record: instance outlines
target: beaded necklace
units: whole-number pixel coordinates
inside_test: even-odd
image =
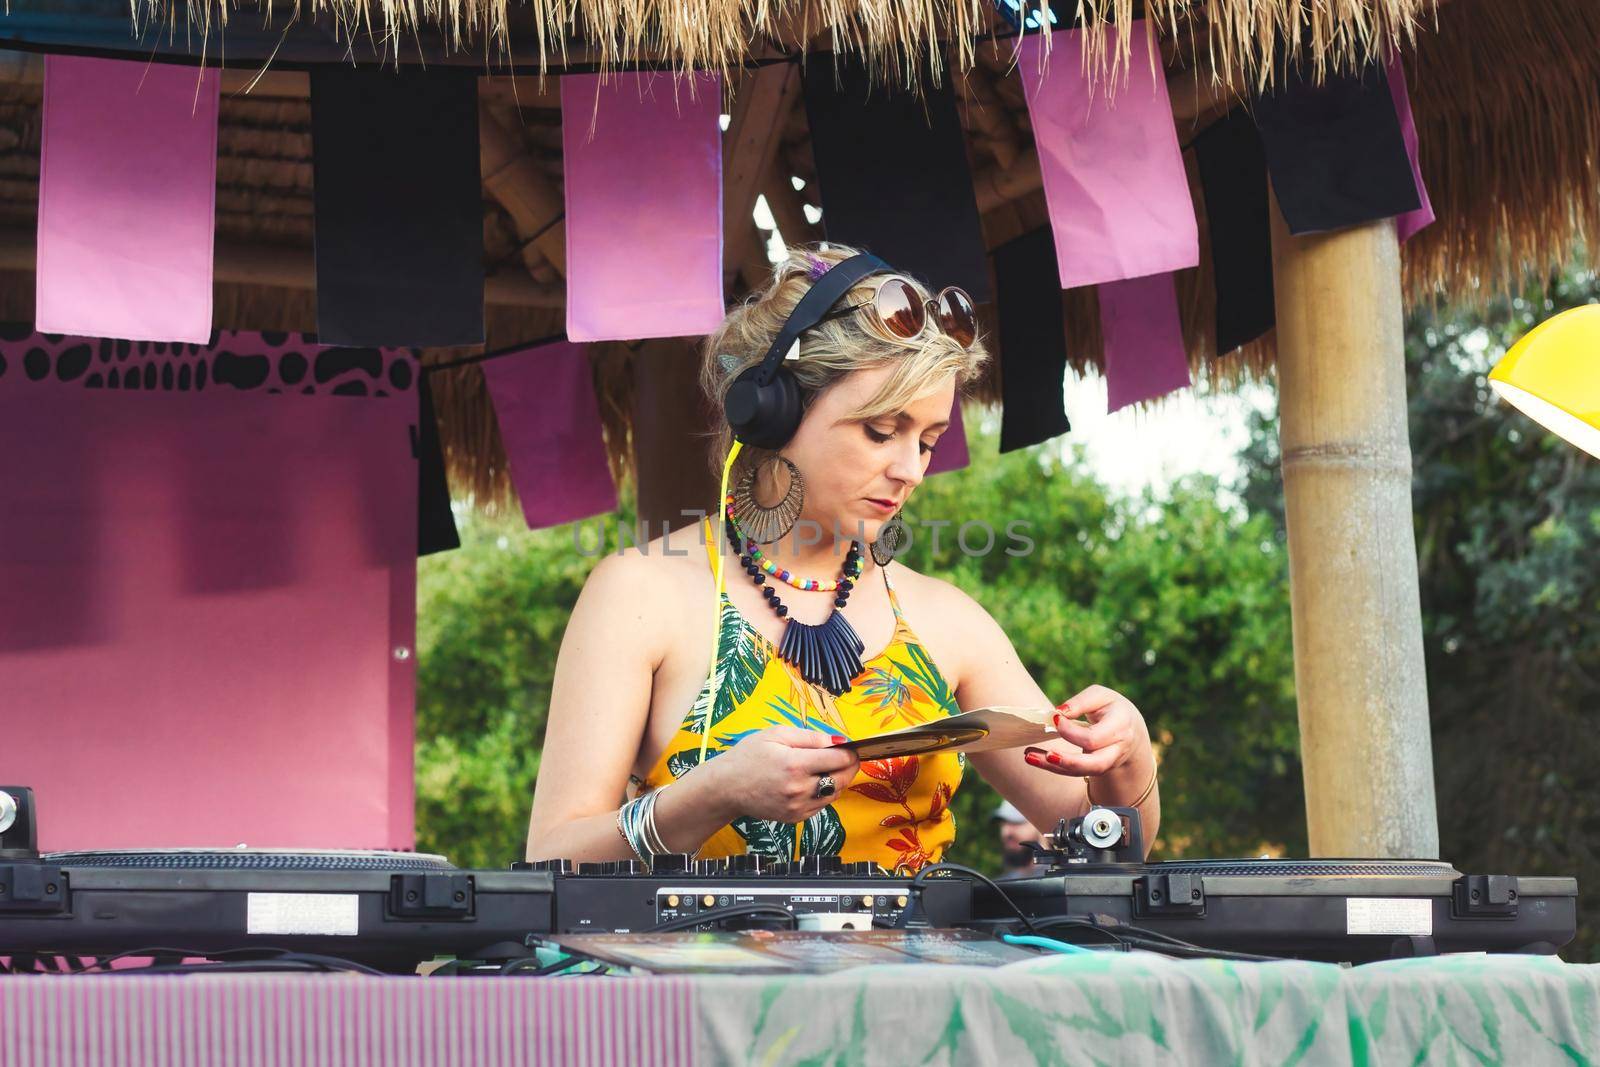
[[[861,655],[866,647],[842,613],[862,568],[860,544],[853,542],[846,556],[839,580],[797,579],[762,556],[755,542],[744,535],[732,511],[731,502],[725,514],[726,535],[745,570],[779,618],[788,619],[778,649],[778,656],[798,670],[802,678],[837,697],[851,689],[851,682],[863,669]],[[798,589],[835,592],[834,609],[822,624],[812,625],[788,617],[788,609],[765,579],[770,574]]]

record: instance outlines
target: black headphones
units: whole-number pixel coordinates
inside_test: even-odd
[[[724,413],[735,437],[746,445],[777,451],[793,437],[804,412],[799,382],[783,363],[786,358],[798,357],[799,335],[818,324],[855,285],[872,274],[892,272],[892,268],[878,257],[862,253],[839,262],[820,277],[796,305],[761,362],[739,374],[724,393]]]

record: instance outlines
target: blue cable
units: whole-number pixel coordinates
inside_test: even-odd
[[[1040,948],[1059,953],[1074,954],[1091,954],[1093,950],[1083,946],[1037,935],[1019,935],[1007,934],[1002,936],[1002,940],[1009,944]]]

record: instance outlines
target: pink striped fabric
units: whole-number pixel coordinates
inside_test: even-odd
[[[568,76],[561,78],[567,243],[567,336],[572,342],[700,335],[712,331],[723,319],[720,77],[700,75],[691,100],[689,83],[659,71]]]
[[[1398,240],[1403,242],[1436,220],[1420,168],[1419,155],[1419,141],[1410,105],[1405,71],[1398,50],[1391,57],[1387,69],[1388,83],[1411,167],[1420,206],[1415,210],[1396,217],[1395,222]]]
[[[1190,371],[1178,313],[1173,276],[1169,273],[1106,283],[1098,287],[1108,394],[1108,411],[1113,411],[1191,385]]]
[[[323,976],[196,975],[186,976],[0,977],[0,1064],[45,1067],[106,1064],[133,1067],[179,1064],[228,1064],[234,1067],[353,1067],[368,1065],[492,1067],[554,1064],[593,1067],[646,1063],[688,1067],[696,1062],[693,980],[673,977],[482,980]]]
[[[41,332],[152,341],[208,342],[211,332],[216,141],[220,81],[217,71],[173,65],[59,55],[46,55],[38,225],[36,328]]]
[[[1125,81],[1090,83],[1082,67],[1083,30],[1054,31],[1047,66],[1042,66],[1041,36],[1027,36],[1021,42],[1018,66],[1035,135],[1063,289],[1183,269],[1199,263],[1197,223],[1164,79],[1149,59],[1144,21],[1132,23],[1132,54]],[[1119,28],[1108,29],[1107,49],[1116,49]]]

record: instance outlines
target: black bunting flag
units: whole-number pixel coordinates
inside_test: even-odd
[[[1256,99],[1254,108],[1274,191],[1291,233],[1299,234],[1331,230],[1402,214],[1419,208],[1418,195],[1385,70],[1371,62],[1358,73],[1329,73],[1322,84],[1313,84],[1309,71],[1289,69],[1274,90]]]
[[[935,85],[925,77],[920,95],[909,89],[888,89],[872,80],[859,56],[811,56],[806,66],[804,89],[823,211],[822,222],[828,240],[865,249],[935,287],[959,286],[981,304],[990,298],[986,253],[966,151],[950,77]]]
[[[484,341],[483,294],[482,193],[479,168],[477,72],[470,68],[393,71],[318,65],[311,72],[318,340],[330,345],[415,347],[478,344]]]
[[[442,447],[437,425],[429,374],[421,371],[418,376],[418,421],[413,436],[413,450],[418,463],[418,556],[460,548],[460,541],[452,510]]]
[[[1067,355],[1055,246],[1051,229],[1045,225],[995,249],[995,282],[1002,383],[1001,453],[1031,446],[1071,430],[1064,408],[1063,392]]]
[[[1275,325],[1275,314],[1266,161],[1257,127],[1244,109],[1238,108],[1200,133],[1193,142],[1207,218],[1216,297],[1216,353],[1225,354],[1261,336]]]

